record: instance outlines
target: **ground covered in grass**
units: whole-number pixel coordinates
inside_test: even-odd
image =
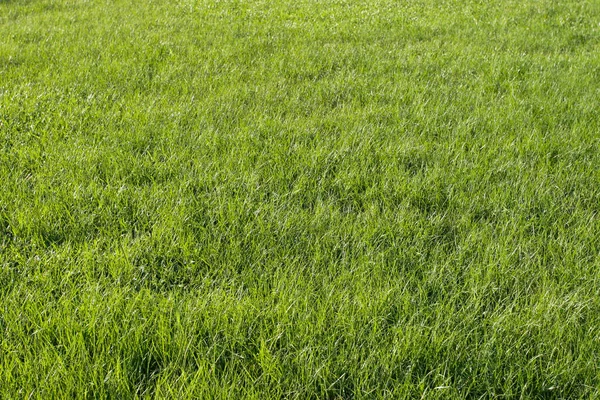
[[[0,398],[321,398],[599,398],[600,372],[600,5],[597,1],[354,0],[240,0],[118,1],[0,0]]]

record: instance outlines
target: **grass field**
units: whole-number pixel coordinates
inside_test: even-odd
[[[600,2],[593,0],[367,0],[160,0],[141,2],[118,0],[0,0],[0,398],[134,398],[461,399],[549,399],[600,398]]]

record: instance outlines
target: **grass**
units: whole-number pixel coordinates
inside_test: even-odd
[[[228,0],[130,1],[2,0],[0,12],[0,398],[296,398],[300,399],[449,398],[600,399],[600,115],[600,4],[594,1],[352,0]]]

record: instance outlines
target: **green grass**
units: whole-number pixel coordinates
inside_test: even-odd
[[[239,0],[119,1],[0,0],[0,398],[236,398],[363,399],[378,398],[475,399],[498,398],[548,399],[600,398],[600,5],[597,1],[353,0]]]

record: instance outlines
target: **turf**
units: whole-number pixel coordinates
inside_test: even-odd
[[[0,17],[0,398],[224,398],[372,399],[600,398],[600,3],[592,0],[410,0],[275,0],[83,1],[1,0]]]

